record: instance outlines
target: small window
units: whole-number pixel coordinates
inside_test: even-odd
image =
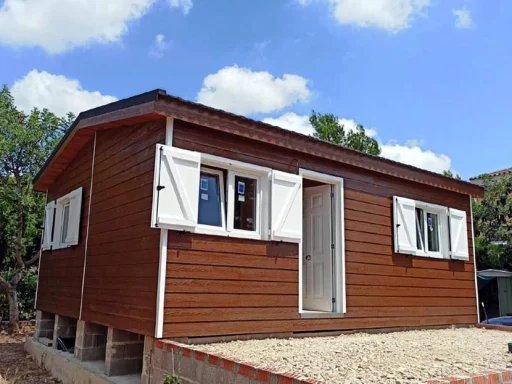
[[[224,227],[224,192],[223,172],[221,171],[206,169],[202,169],[200,174],[199,197],[198,220],[198,224],[217,227]]]
[[[430,212],[422,208],[416,208],[416,234],[417,250],[427,253],[441,253],[440,240],[440,221],[439,214],[434,212]]]
[[[233,225],[234,229],[250,231],[256,231],[257,209],[257,180],[251,178],[239,176],[235,176],[235,190],[234,213],[234,220]]]

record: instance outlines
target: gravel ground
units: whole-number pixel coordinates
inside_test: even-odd
[[[429,379],[453,375],[462,375],[475,373],[494,368],[512,368],[512,356],[507,351],[507,343],[512,341],[512,333],[472,328],[460,329],[411,331],[382,334],[366,334],[362,333],[332,337],[324,337],[297,339],[276,339],[241,341],[198,346],[208,352],[219,353],[262,368],[271,368],[282,373],[299,373],[302,379],[314,379],[327,383],[422,383]]]

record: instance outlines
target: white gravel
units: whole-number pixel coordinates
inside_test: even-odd
[[[207,352],[219,353],[262,368],[269,368],[282,373],[296,373],[301,375],[301,379],[313,379],[327,383],[422,383],[429,379],[447,376],[472,374],[495,368],[512,368],[512,354],[508,353],[507,343],[512,341],[512,333],[473,328],[459,329],[411,331],[383,334],[367,334],[363,333],[330,337],[254,340],[212,344],[197,346]]]

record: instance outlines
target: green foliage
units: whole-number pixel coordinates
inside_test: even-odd
[[[32,267],[24,274],[17,287],[19,298],[20,320],[26,320],[33,319],[35,315],[35,311],[34,307],[35,303],[35,297],[37,285],[37,268]],[[7,320],[9,313],[9,308],[7,296],[1,289],[0,292],[0,318]]]
[[[496,180],[484,175],[482,179],[485,190],[484,198],[480,201],[475,200],[473,203],[473,209],[475,236],[475,248],[477,256],[477,265],[478,269],[486,269],[488,268],[512,270],[512,176],[507,176]]]
[[[71,113],[61,119],[46,109],[42,110],[34,109],[28,115],[17,109],[9,89],[4,85],[0,92],[0,292],[6,293],[15,289],[20,284],[18,293],[22,301],[20,311],[28,316],[30,301],[35,293],[35,278],[30,268],[38,260],[44,212],[45,196],[32,190],[32,180],[75,117]]]
[[[355,131],[349,131],[339,122],[339,118],[333,114],[322,114],[312,111],[312,115],[310,116],[309,120],[315,130],[313,134],[314,137],[334,144],[343,146],[373,155],[381,155],[381,149],[377,140],[368,136],[365,129],[362,125],[358,125]]]
[[[454,173],[450,170],[446,170],[444,171],[443,172],[443,176],[453,178],[459,180],[461,180],[460,174]]]
[[[162,384],[183,384],[182,380],[177,377],[178,376],[172,375],[166,375],[164,379],[164,383]]]

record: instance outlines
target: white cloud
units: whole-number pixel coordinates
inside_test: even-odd
[[[17,47],[28,46],[37,46],[42,48],[50,54],[55,54],[70,50],[76,47],[88,45],[94,43],[107,43],[118,42],[128,29],[129,23],[139,19],[145,15],[152,5],[161,0],[16,0],[6,0],[0,7],[0,44],[4,44]],[[192,0],[167,0],[170,7],[180,7],[185,14],[192,8]]]
[[[165,35],[161,34],[156,34],[154,42],[150,49],[150,55],[156,58],[159,58],[163,57],[164,53],[168,48],[170,44],[165,38]]]
[[[431,171],[439,173],[451,169],[451,158],[444,154],[438,154],[431,151],[422,149],[417,142],[409,141],[404,146],[397,143],[381,145],[382,151],[381,156],[390,159]]]
[[[60,75],[55,75],[44,71],[32,70],[24,77],[16,81],[11,88],[12,95],[18,108],[28,113],[32,108],[36,107],[40,109],[47,108],[52,112],[59,116],[63,116],[68,112],[72,112],[76,115],[81,112],[95,107],[113,102],[117,100],[115,96],[103,95],[98,91],[92,92],[83,89],[79,81]]]
[[[307,135],[310,135],[315,131],[309,121],[309,116],[305,115],[298,115],[293,112],[289,112],[284,114],[277,118],[270,118],[268,117],[263,119],[263,122],[283,128]]]
[[[315,2],[323,2],[329,5],[336,20],[343,25],[354,25],[360,27],[373,27],[386,30],[393,32],[397,32],[410,27],[415,17],[423,13],[430,4],[430,0],[298,0],[299,4],[306,5]]]
[[[395,142],[379,143],[382,150],[381,156],[393,160],[439,173],[451,169],[451,160],[446,154],[438,154],[422,148],[423,144],[422,140],[409,140],[403,145]],[[292,112],[288,112],[277,118],[267,118],[263,119],[264,122],[304,134],[309,135],[315,131],[309,122],[309,116],[305,115],[298,115]],[[357,126],[357,122],[352,119],[341,118],[339,121],[344,126],[347,131],[351,131],[355,130]],[[366,130],[367,135],[377,139],[377,130],[371,128]]]
[[[280,78],[276,78],[268,72],[255,72],[248,68],[242,68],[235,65],[230,67],[226,67],[213,74],[208,75],[203,81],[203,85],[197,96],[197,102],[235,113],[245,115],[259,113],[269,113],[277,111],[296,103],[308,101],[311,95],[307,79],[298,75],[290,74],[285,74]]]
[[[188,14],[193,5],[193,4],[192,0],[168,0],[169,3],[171,7],[181,8],[184,14]]]
[[[472,16],[469,10],[465,8],[460,8],[462,9],[454,9],[453,12],[456,18],[456,27],[462,29],[471,28],[473,24],[472,20]]]

